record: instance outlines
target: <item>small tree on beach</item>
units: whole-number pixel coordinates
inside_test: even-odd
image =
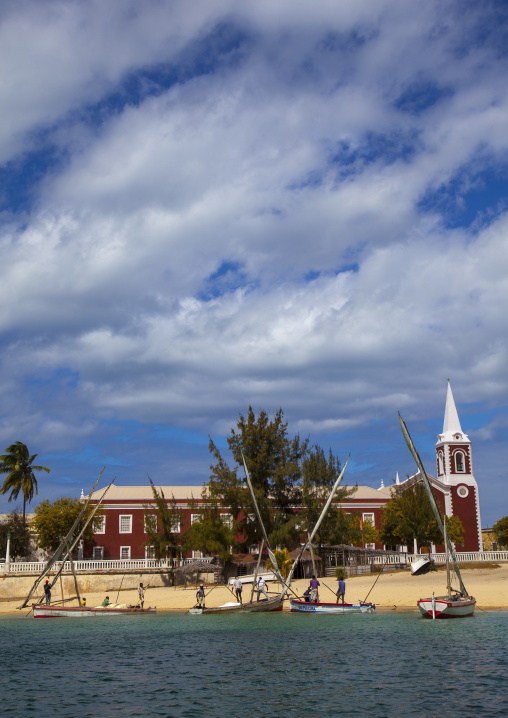
[[[34,517],[31,522],[31,529],[37,536],[37,546],[49,552],[54,552],[58,547],[63,536],[67,535],[82,509],[82,502],[78,499],[63,497],[54,501],[44,500],[35,508]],[[98,511],[85,530],[83,537],[84,542],[92,542],[94,538],[94,532],[101,529],[103,517]],[[94,508],[90,505],[76,528],[76,535],[80,532]]]
[[[155,503],[155,508],[149,505],[145,505],[145,531],[147,538],[144,544],[145,547],[150,547],[154,549],[155,558],[162,559],[169,557],[172,559],[177,554],[180,549],[179,542],[179,536],[180,514],[174,497],[168,502],[165,497],[162,489],[158,490],[154,485],[150,477],[148,477],[150,482]]]
[[[508,516],[500,519],[493,525],[493,531],[497,538],[500,547],[507,548],[508,546]]]

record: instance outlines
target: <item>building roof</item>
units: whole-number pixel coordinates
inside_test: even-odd
[[[105,502],[124,500],[141,501],[149,501],[153,500],[153,494],[150,486],[122,486],[112,485],[109,490],[105,498]],[[157,486],[156,489],[163,492],[165,499],[170,500],[174,497],[176,499],[201,499],[203,486],[175,486],[167,485],[165,486]],[[392,488],[388,487],[377,489],[367,486],[358,486],[350,499],[359,500],[369,499],[374,500],[386,499],[391,497]],[[99,500],[103,493],[104,489],[99,490],[92,493],[92,500]]]

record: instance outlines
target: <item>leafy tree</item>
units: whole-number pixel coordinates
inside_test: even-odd
[[[53,552],[58,548],[61,538],[68,533],[82,509],[82,502],[78,499],[63,497],[52,502],[44,499],[35,510],[31,525],[32,530],[37,536],[37,545],[48,552]],[[83,535],[83,540],[88,543],[93,541],[95,532],[101,528],[102,516],[99,510],[87,527]],[[80,532],[93,510],[89,505],[76,530],[76,535]]]
[[[387,545],[405,544],[410,545],[415,538],[418,546],[427,546],[430,552],[431,544],[443,544],[443,538],[434,515],[427,493],[421,481],[417,478],[413,481],[396,487],[394,497],[382,511],[381,522],[380,540]],[[459,517],[448,517],[447,522],[447,530],[450,540],[459,543],[463,541],[463,527]]]
[[[344,511],[343,509],[339,509],[333,523],[330,528],[329,538],[329,542],[334,545],[348,545],[359,546],[363,541],[363,535],[361,525],[361,517],[359,512],[353,512],[349,513]]]
[[[48,474],[51,470],[46,467],[33,465],[33,462],[37,456],[37,454],[30,456],[27,446],[21,442],[17,441],[6,449],[6,454],[0,456],[0,474],[7,474],[0,491],[0,493],[5,494],[10,491],[9,501],[17,499],[21,491],[23,498],[23,522],[25,525],[26,507],[26,503],[30,503],[34,496],[38,494],[37,482],[34,471],[46,471]]]
[[[209,449],[216,463],[210,467],[211,477],[208,487],[211,498],[229,507],[235,521],[238,521],[242,512],[246,519],[242,527],[244,533],[240,546],[246,548],[263,537],[257,522],[251,518],[254,513],[252,501],[243,479],[237,476],[237,467],[243,467],[242,452],[247,463],[260,513],[271,542],[275,543],[289,532],[294,540],[297,534],[294,528],[294,508],[301,500],[301,462],[307,451],[308,440],[301,441],[298,434],[292,438],[288,437],[287,426],[280,408],[272,421],[264,410],[256,417],[250,406],[247,416],[240,415],[236,430],[232,429],[227,442],[237,466],[230,469],[214,442],[210,438]]]
[[[316,444],[307,454],[302,462],[302,486],[301,499],[302,511],[298,513],[297,520],[299,526],[306,534],[312,531],[321,514],[332,489],[341,471],[341,463],[338,457],[335,457],[330,448],[327,458],[323,449]],[[324,543],[330,543],[336,531],[336,525],[339,518],[339,508],[335,505],[342,502],[355,493],[356,487],[349,488],[345,486],[338,488],[330,507],[323,519],[315,539],[320,549]]]
[[[180,522],[180,514],[174,496],[168,503],[161,488],[160,495],[149,476],[149,478],[155,503],[155,507],[148,505],[145,506],[145,529],[147,536],[144,547],[154,547],[155,558],[162,559],[169,556],[172,559],[180,550],[178,533],[176,529]]]
[[[208,497],[207,506],[198,505],[191,501],[191,509],[200,514],[200,518],[189,527],[185,534],[183,542],[184,550],[200,551],[206,555],[218,555],[226,562],[229,558],[234,540],[235,530],[234,526],[224,519],[218,503]]]
[[[503,517],[496,522],[493,526],[493,531],[496,535],[498,540],[499,546],[506,548],[508,547],[508,517]]]
[[[7,535],[9,532],[11,537],[10,544],[10,554],[11,558],[22,557],[24,558],[28,556],[30,551],[30,533],[28,528],[20,515],[17,511],[13,511],[8,516],[6,520],[0,524],[0,555],[5,557],[7,544]]]

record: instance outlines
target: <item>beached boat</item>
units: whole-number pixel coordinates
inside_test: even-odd
[[[75,582],[76,597],[67,600],[77,600],[79,606],[64,606],[65,601],[57,602],[52,605],[44,603],[44,595],[38,603],[32,604],[32,610],[34,618],[91,617],[125,615],[137,613],[147,613],[152,614],[156,612],[155,607],[144,608],[115,604],[107,606],[87,607],[82,605],[77,577],[72,556],[73,551],[81,539],[86,528],[98,510],[114,480],[106,487],[95,507],[79,532],[75,534],[89,504],[92,494],[104,471],[104,467],[100,474],[67,535],[63,538],[55,553],[48,561],[44,569],[35,581],[25,601],[19,608],[25,608],[44,577],[50,574],[54,568],[57,561],[61,561],[60,567],[56,570],[50,585],[50,590],[52,590],[68,559]]]
[[[151,607],[142,609],[136,606],[133,607],[124,605],[103,607],[63,606],[36,604],[32,606],[33,612],[35,618],[60,618],[64,617],[77,618],[89,618],[126,615],[139,614],[151,614],[156,612],[156,609]]]
[[[315,603],[302,601],[290,598],[290,608],[291,612],[311,613],[332,614],[343,615],[357,613],[372,613],[375,609],[375,604],[369,603],[348,604],[346,603],[329,603],[321,602]]]
[[[420,476],[427,492],[438,526],[443,536],[446,555],[447,581],[447,595],[435,597],[434,592],[430,598],[421,598],[416,602],[422,615],[426,618],[436,619],[469,617],[474,615],[476,604],[476,599],[469,595],[462,579],[453,546],[449,539],[446,529],[446,517],[443,523],[432,489],[420,457],[416,450],[406,425],[399,413],[399,418],[403,434],[407,445],[418,467]],[[453,572],[459,584],[459,589],[452,588],[452,579],[450,575],[450,558],[453,566]]]
[[[251,601],[243,604],[234,602],[229,602],[221,606],[208,608],[201,608],[197,607],[189,610],[189,613],[194,615],[209,614],[221,614],[225,613],[229,614],[282,611],[284,598],[281,594],[273,598],[256,601]]]

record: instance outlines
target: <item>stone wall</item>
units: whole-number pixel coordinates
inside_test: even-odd
[[[77,576],[80,593],[86,597],[86,593],[110,593],[120,590],[132,590],[137,588],[142,581],[145,586],[156,587],[168,587],[173,585],[170,571],[164,569],[154,570],[147,569],[138,571],[120,572],[114,570],[97,573],[78,572]],[[37,578],[36,574],[0,575],[0,601],[24,600],[28,594]],[[62,574],[63,589],[65,598],[75,595],[74,579],[71,573]],[[214,574],[199,573],[199,581],[206,584],[214,584]],[[60,578],[53,588],[53,596],[56,600],[60,599]],[[43,581],[39,585],[36,593],[33,598],[34,601],[43,595]],[[186,582],[191,585],[196,583],[196,574],[189,574],[186,578]],[[55,574],[49,574],[48,579],[52,580]]]

